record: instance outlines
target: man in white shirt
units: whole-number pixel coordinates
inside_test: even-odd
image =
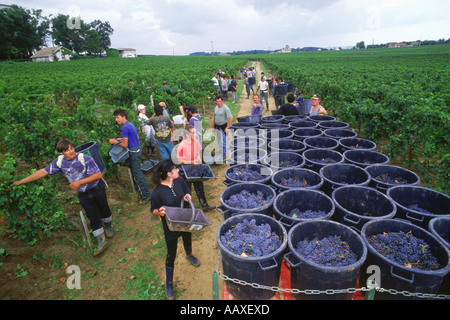
[[[260,96],[261,101],[264,101],[265,99],[267,110],[269,110],[269,98],[270,94],[269,89],[269,85],[264,76],[262,76],[261,79],[258,84],[258,87],[256,91],[257,94],[259,90],[261,91]]]
[[[217,77],[217,74],[215,74],[211,80],[212,81],[214,86],[216,87],[218,93],[219,91],[219,81]]]

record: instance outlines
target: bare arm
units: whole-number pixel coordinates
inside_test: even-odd
[[[48,172],[44,169],[40,169],[27,177],[23,179],[18,181],[14,181],[13,184],[19,186],[19,185],[28,183],[34,181],[38,180],[48,175]]]

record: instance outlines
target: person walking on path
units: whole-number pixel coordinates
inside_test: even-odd
[[[222,152],[224,153],[221,155],[225,158],[227,154],[226,152],[227,148],[227,132],[233,121],[233,117],[231,112],[228,106],[224,102],[223,96],[216,96],[216,106],[214,110],[213,123],[213,128],[220,132],[222,138],[216,140],[220,142],[218,144],[222,143]],[[216,136],[217,138],[217,131]]]
[[[267,110],[269,110],[269,99],[270,95],[269,90],[269,85],[264,76],[262,76],[260,82],[259,80],[258,86],[256,92],[257,94],[259,90],[260,92],[260,97],[261,101],[265,101],[266,103]]]
[[[221,88],[223,99],[226,100],[228,99],[228,84],[227,77],[224,75],[221,80]]]
[[[237,103],[237,83],[235,79],[234,80],[234,75],[231,75],[230,78],[229,90],[232,94],[233,103]]]
[[[133,178],[137,185],[142,197],[140,204],[146,204],[150,199],[151,195],[151,191],[148,186],[142,171],[141,162],[141,158],[142,152],[137,129],[134,124],[127,120],[127,112],[122,109],[116,109],[113,114],[117,123],[122,126],[122,133],[121,138],[115,138],[109,139],[109,143],[113,145],[116,144],[124,148],[128,148],[129,152],[129,165]]]
[[[166,217],[166,207],[173,207],[180,208],[180,203],[192,201],[187,184],[179,175],[179,168],[173,163],[172,159],[163,159],[152,173],[152,181],[157,185],[154,189],[151,203],[150,212],[154,215],[160,217],[164,233],[167,250],[165,263],[166,277],[166,298],[170,300],[174,299],[173,278],[175,257],[176,259],[178,238],[182,237],[184,247],[187,259],[193,266],[198,267],[200,263],[197,258],[192,255],[192,236],[190,232],[178,232],[170,231],[167,224]]]
[[[89,220],[93,235],[97,241],[97,248],[92,255],[98,256],[106,249],[108,245],[105,238],[112,238],[114,234],[111,226],[112,220],[112,214],[108,204],[107,197],[101,171],[91,156],[81,153],[75,152],[73,144],[71,141],[65,139],[57,142],[56,149],[61,155],[54,160],[46,167],[37,171],[23,179],[12,183],[17,186],[41,179],[49,174],[54,174],[63,173],[70,183],[69,187],[73,190],[77,191],[80,204],[84,209]]]

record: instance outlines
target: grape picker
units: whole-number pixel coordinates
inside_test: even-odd
[[[102,173],[92,157],[84,154],[75,152],[72,142],[68,140],[62,140],[57,143],[56,148],[61,155],[46,167],[35,172],[22,180],[14,181],[13,184],[17,186],[41,179],[49,174],[63,173],[69,181],[71,189],[78,191],[78,196],[80,203],[84,209],[89,220],[92,232],[98,243],[98,249],[92,254],[96,256],[103,252],[107,247],[107,243],[104,237],[111,238],[114,234],[111,227],[112,215],[107,200],[104,183],[102,179]]]

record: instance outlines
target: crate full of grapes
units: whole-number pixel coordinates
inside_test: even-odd
[[[192,165],[183,165],[181,166],[184,174],[187,180],[195,182],[196,181],[204,181],[215,178],[215,176],[210,166],[205,164],[200,164],[196,166]]]

